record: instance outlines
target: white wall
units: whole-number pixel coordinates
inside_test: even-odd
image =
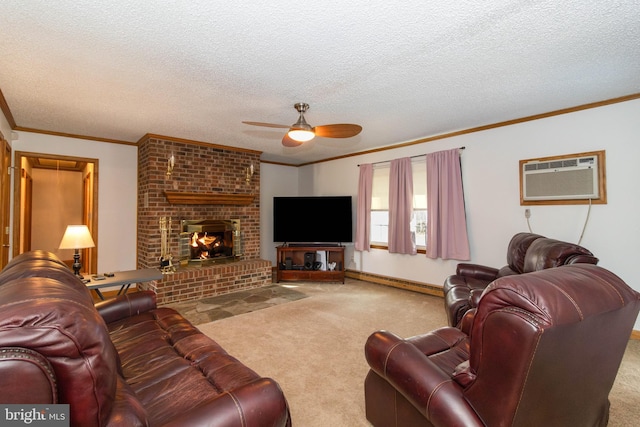
[[[274,266],[276,263],[276,244],[273,240],[273,197],[278,196],[295,196],[299,194],[299,168],[288,166],[275,165],[267,163],[261,163],[260,170],[260,216],[261,230],[260,234],[261,244],[260,248],[261,258],[271,261]]]
[[[32,153],[55,154],[98,159],[98,272],[136,269],[137,194],[137,147],[133,146],[26,132],[17,132],[19,137],[11,143],[13,150]]]
[[[593,205],[587,227],[581,244],[600,258],[600,265],[615,272],[633,288],[640,291],[640,285],[635,264],[639,257],[640,226],[637,220],[640,204],[638,186],[640,182],[640,99],[547,118],[407,147],[300,167],[300,180],[305,194],[324,195],[343,194],[357,196],[358,164],[386,160],[464,146],[462,165],[472,262],[498,267],[506,265],[506,247],[513,234],[527,229],[523,206],[519,204],[519,160],[533,158],[601,150],[606,150],[606,174],[608,205]],[[348,268],[441,286],[445,278],[454,272],[457,261],[431,260],[420,254],[414,256],[390,254],[383,250],[356,253],[351,244],[346,251]],[[550,237],[577,243],[589,208],[585,205],[564,206],[530,206],[532,231]],[[265,182],[273,179],[270,174],[277,174],[280,168],[274,165],[263,177]],[[275,260],[275,254],[263,252],[265,258]],[[270,224],[264,224],[263,230],[270,229]],[[634,329],[640,330],[640,320]]]

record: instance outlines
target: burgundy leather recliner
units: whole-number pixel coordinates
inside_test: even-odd
[[[41,250],[20,255],[12,260],[0,274],[0,403],[33,404],[70,404],[70,426],[167,426],[283,427],[291,425],[288,404],[279,386],[274,380],[260,376],[228,353],[217,343],[203,334],[175,310],[156,306],[155,293],[148,291],[132,293],[94,305],[88,289],[55,255]]]
[[[514,235],[508,246],[507,253],[507,265],[500,269],[476,264],[464,263],[458,264],[455,275],[449,276],[445,281],[443,287],[445,308],[450,326],[459,326],[466,313],[477,306],[477,301],[484,290],[491,282],[500,277],[524,273],[576,263],[598,264],[598,259],[591,252],[582,246],[541,236],[537,234],[523,232]]]
[[[365,354],[370,370],[365,380],[366,417],[375,427],[450,426],[480,427],[513,426],[607,426],[609,411],[608,398],[640,308],[640,295],[612,273],[596,265],[576,264],[524,274],[505,276],[492,282],[481,296],[469,335],[455,327],[443,327],[426,334],[405,339],[386,331],[379,331],[371,335],[365,345]]]

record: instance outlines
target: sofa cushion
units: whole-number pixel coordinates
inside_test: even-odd
[[[498,277],[514,274],[520,274],[524,272],[525,259],[529,246],[535,241],[543,237],[536,234],[523,232],[515,234],[508,245],[507,254],[507,261],[508,269],[501,269]]]
[[[210,399],[234,391],[261,379],[259,375],[228,354],[222,347],[202,333],[173,309],[161,307],[108,324],[112,340],[120,356],[123,376],[146,409],[153,424],[162,424],[179,414],[192,410],[204,395]]]
[[[548,238],[541,238],[532,242],[527,251],[524,265],[523,272],[530,272],[542,270],[572,263],[571,258],[578,256],[582,256],[582,262],[596,264],[598,260],[593,255],[590,251],[578,245],[566,242]]]
[[[85,300],[87,304],[93,305],[93,299],[87,286],[76,276],[69,269],[65,264],[48,260],[43,256],[31,259],[24,257],[17,262],[11,262],[0,274],[0,284],[6,283],[16,279],[31,277],[41,277],[54,279],[63,283],[76,292]]]
[[[68,268],[68,266],[62,261],[53,253],[48,251],[42,250],[32,250],[34,251],[25,252],[14,257],[6,264],[3,270],[4,271],[11,268],[16,265],[26,261],[31,261],[35,260],[46,261],[50,263],[55,263]]]
[[[488,286],[480,301],[472,327],[470,368],[479,378],[467,390],[466,396],[474,405],[488,425],[499,425],[506,411],[516,414],[513,425],[550,425],[549,419],[564,419],[566,425],[605,425],[593,421],[608,413],[607,396],[612,386],[640,306],[640,296],[613,273],[595,265],[578,264],[552,268],[496,280]]]

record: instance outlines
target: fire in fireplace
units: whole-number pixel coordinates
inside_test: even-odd
[[[188,263],[204,263],[227,262],[236,260],[241,255],[240,250],[241,245],[240,230],[240,221],[236,219],[228,220],[181,220],[180,247],[180,261]]]

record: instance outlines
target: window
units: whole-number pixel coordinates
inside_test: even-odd
[[[373,176],[371,210],[371,234],[370,239],[372,245],[387,246],[388,243],[389,203],[389,181],[390,165],[386,163],[374,166]],[[414,234],[416,246],[420,249],[426,249],[427,194],[426,171],[426,163],[422,157],[419,160],[412,162],[413,188],[414,192],[413,197],[413,214],[411,224],[411,230]]]
[[[427,179],[426,162],[424,158],[420,158],[420,162],[412,162],[413,188],[414,192],[413,197],[413,215],[411,225],[411,229],[415,234],[415,242],[417,247],[422,249],[426,248],[427,214]]]
[[[390,167],[388,163],[383,165],[374,167],[373,174],[371,210],[371,235],[370,239],[372,244],[385,245],[388,243],[388,233],[389,211],[388,207],[389,195],[389,179]]]

